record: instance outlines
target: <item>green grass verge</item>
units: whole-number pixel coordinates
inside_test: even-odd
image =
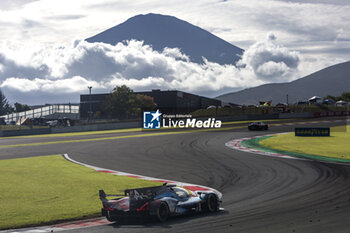
[[[331,128],[331,137],[298,137],[294,136],[294,132],[285,134],[278,135],[259,141],[259,143],[261,146],[281,151],[293,152],[302,154],[313,155],[337,159],[341,159],[350,160],[350,125],[346,126],[340,126]]]
[[[95,170],[69,162],[59,155],[53,156],[44,156],[20,159],[0,160],[0,185],[1,189],[0,196],[0,229],[16,228],[20,227],[47,224],[65,220],[81,219],[87,216],[99,216],[101,205],[98,195],[98,190],[103,189],[108,193],[118,193],[122,194],[124,189],[131,188],[159,185],[158,182],[147,181],[123,176],[118,176],[97,172]]]

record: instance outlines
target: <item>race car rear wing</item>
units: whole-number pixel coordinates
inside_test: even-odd
[[[125,195],[112,194],[108,194],[108,195],[103,191],[105,190],[99,190],[99,196],[101,200],[106,200],[106,197],[125,197]]]

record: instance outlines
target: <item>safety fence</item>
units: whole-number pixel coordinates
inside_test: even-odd
[[[22,112],[8,114],[6,115],[0,116],[0,118],[5,118],[3,119],[7,122],[17,122],[19,119],[24,118],[47,118],[47,116],[53,115],[58,113],[61,114],[68,114],[66,115],[73,114],[79,114],[79,105],[67,104],[53,104],[55,105],[50,105]]]

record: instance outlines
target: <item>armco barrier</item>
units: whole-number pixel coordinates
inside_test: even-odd
[[[45,134],[49,134],[51,133],[51,129],[49,128],[44,128],[40,129],[34,129],[16,130],[12,130],[0,131],[0,136],[5,137],[17,136],[34,135]]]
[[[279,113],[272,113],[274,114],[270,114],[254,115],[248,115],[248,119],[246,120],[261,120],[274,119],[278,119],[279,117]]]
[[[306,112],[308,113],[276,113],[272,114],[256,115],[245,115],[231,116],[219,117],[215,117],[215,119],[224,121],[238,121],[253,120],[257,120],[276,119],[285,119],[292,118],[290,119],[297,118],[310,118],[314,117],[314,114],[312,113]],[[202,119],[207,119],[205,118],[199,118]]]
[[[312,113],[306,112],[308,113],[280,113],[279,116],[280,119],[297,118],[311,118],[315,115]]]
[[[313,115],[313,117],[323,117],[340,116],[350,116],[350,111],[330,111],[326,112],[315,112]]]
[[[51,133],[64,133],[75,132],[92,131],[107,130],[120,129],[135,128],[140,127],[140,122],[136,121],[132,122],[126,122],[112,123],[104,124],[86,125],[76,126],[60,128],[51,128]]]
[[[235,121],[240,121],[253,120],[251,121],[258,120],[274,119],[278,119],[279,118],[279,114],[277,113],[273,114],[255,115],[246,115],[228,116],[222,116],[214,117],[215,119],[220,120],[224,122]],[[204,117],[197,118],[201,120],[205,120],[208,118]]]
[[[49,134],[52,133],[62,133],[77,132],[92,131],[107,130],[120,129],[135,128],[140,127],[140,122],[134,121],[136,122],[124,122],[105,124],[86,125],[58,128],[60,127],[54,128],[33,129],[19,130],[6,130],[4,131],[0,130],[0,137],[22,136],[31,135]]]

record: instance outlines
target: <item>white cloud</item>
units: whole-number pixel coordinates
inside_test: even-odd
[[[1,0],[0,3],[0,9],[7,9],[5,10],[13,9],[17,9],[21,7],[26,4],[31,3],[29,2],[39,1],[37,0]]]
[[[70,46],[57,46],[53,48],[39,48],[27,51],[26,47],[12,46],[0,49],[6,53],[0,52],[0,87],[4,90],[5,94],[9,94],[11,101],[18,101],[12,96],[32,96],[36,92],[45,95],[69,94],[75,94],[77,100],[80,93],[86,91],[86,86],[93,86],[93,91],[109,92],[117,85],[125,84],[136,90],[149,90],[153,88],[170,89],[179,89],[201,94],[209,92],[215,92],[225,89],[246,87],[262,83],[256,80],[254,73],[250,70],[237,69],[235,66],[229,65],[222,66],[205,60],[204,65],[190,62],[188,56],[182,53],[176,48],[166,48],[162,53],[155,51],[149,46],[139,41],[131,41],[125,44],[121,43],[114,46],[102,43],[89,43],[85,41],[76,41]],[[27,101],[31,102],[31,97],[27,97]]]
[[[301,55],[297,52],[291,51],[278,43],[275,34],[269,34],[267,38],[257,42],[246,50],[239,63],[239,68],[232,65],[222,65],[204,60],[204,64],[191,63],[188,56],[176,48],[167,48],[160,52],[155,51],[149,46],[139,41],[131,41],[125,44],[121,43],[114,46],[102,43],[89,43],[85,41],[77,40],[69,46],[39,47],[33,47],[29,49],[26,45],[4,44],[0,47],[0,87],[11,102],[21,101],[30,104],[42,104],[46,102],[79,102],[79,94],[87,93],[87,86],[93,86],[93,93],[100,92],[110,92],[115,86],[126,84],[136,91],[142,91],[154,89],[177,89],[204,95],[210,94],[212,96],[235,90],[259,85],[270,82],[283,82],[300,78],[298,67],[302,67],[303,70],[311,71],[314,63],[325,64],[334,64],[338,60],[320,59]]]
[[[9,77],[11,78],[7,78],[3,83],[2,81],[1,87],[11,89],[20,93],[21,92],[28,92],[35,91],[39,90],[39,85],[36,83],[28,79],[23,78],[19,78]]]
[[[274,34],[270,33],[264,41],[258,42],[254,44],[246,50],[241,59],[237,64],[241,66],[244,65],[252,68],[258,79],[269,81],[283,82],[289,80],[293,74],[292,71],[297,69],[300,61],[299,53],[295,51],[291,51],[284,47],[280,45],[276,42],[276,37]]]
[[[163,54],[167,56],[175,58],[177,60],[190,61],[190,58],[185,54],[181,53],[180,49],[176,48],[169,48],[167,47],[163,49]]]
[[[37,78],[31,80],[23,78],[14,78],[16,77],[7,78],[1,85],[2,88],[20,93],[24,93],[40,91],[49,94],[54,93],[56,94],[77,93],[81,92],[85,90],[87,86],[93,86],[99,88],[101,87],[97,82],[93,81],[89,81],[82,77],[78,76],[73,77],[68,79],[63,79],[53,80]]]

